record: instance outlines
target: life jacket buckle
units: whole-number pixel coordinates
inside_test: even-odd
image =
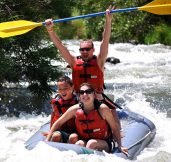
[[[96,128],[98,129],[87,129],[82,132],[87,133],[89,133],[87,134],[96,132],[100,131],[100,128]]]
[[[95,75],[91,75],[91,78],[97,78],[97,76]]]

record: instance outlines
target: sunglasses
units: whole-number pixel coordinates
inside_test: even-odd
[[[81,48],[78,50],[82,52],[83,51],[89,52],[87,51],[89,51],[93,48],[92,47],[90,48]]]
[[[79,93],[80,95],[84,95],[84,93],[89,94],[93,93],[93,90],[91,89],[86,89],[88,90],[83,91],[85,90],[80,90]]]

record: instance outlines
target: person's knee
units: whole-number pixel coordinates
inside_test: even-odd
[[[78,140],[75,144],[85,147],[85,142],[82,140]]]
[[[69,137],[69,143],[74,144],[79,140],[78,135],[76,133],[72,133]]]
[[[92,149],[96,149],[97,147],[97,141],[93,139],[92,139],[88,141],[86,145],[87,148]]]
[[[86,145],[86,148],[92,149],[100,151],[105,150],[103,151],[109,152],[109,147],[107,142],[103,140],[100,140],[92,139],[88,141]]]
[[[62,138],[61,133],[59,132],[54,132],[52,136],[51,141],[56,142],[61,142]]]

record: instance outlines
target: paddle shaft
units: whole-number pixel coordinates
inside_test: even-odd
[[[102,12],[99,12],[90,14],[77,16],[66,18],[54,20],[52,21],[55,23],[65,22],[79,19],[86,18],[95,17],[103,15],[107,14],[106,13],[106,11]],[[22,29],[22,30],[30,28],[35,28],[33,27],[44,25],[44,26],[46,25],[45,22],[41,22],[43,23],[36,23],[25,25],[20,25],[19,27],[17,26],[18,27],[13,26],[0,30],[3,32],[11,32],[16,31],[16,27],[17,29],[18,30]],[[133,11],[138,9],[138,7],[133,7],[135,8],[127,8],[123,9],[111,10],[110,13],[124,12]]]
[[[120,9],[110,10],[110,13],[113,13],[126,12],[140,10],[145,10],[143,9],[147,10],[147,9],[151,10],[158,7],[158,8],[167,7],[167,6],[171,7],[170,5],[166,4],[164,5],[160,5],[148,6],[136,7],[126,8]],[[74,20],[85,18],[95,17],[103,15],[107,14],[106,13],[106,11],[102,11],[104,12],[100,12],[89,14],[77,16],[66,18],[55,20],[53,20],[54,23],[65,22],[69,21]],[[42,22],[43,25],[45,25],[45,22]]]
[[[69,21],[74,20],[85,18],[95,17],[103,15],[107,14],[106,13],[106,11],[102,12],[99,12],[90,14],[77,16],[66,18],[55,20],[53,20],[54,23],[65,22]],[[132,7],[134,8],[129,8],[121,9],[111,10],[110,13],[125,12],[138,10],[138,7]],[[43,25],[45,25],[45,22],[42,22]]]

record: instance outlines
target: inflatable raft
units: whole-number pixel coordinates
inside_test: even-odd
[[[122,145],[128,148],[129,156],[127,156],[119,151],[116,146],[112,151],[111,154],[114,154],[125,159],[136,159],[137,155],[139,155],[142,150],[151,142],[154,137],[156,133],[156,128],[154,124],[150,120],[143,116],[133,112],[127,109],[120,109],[118,110],[117,111],[118,115],[121,122],[123,138],[122,139]],[[72,144],[61,143],[55,142],[45,142],[49,145],[56,148],[61,151],[73,150],[74,151],[78,154],[93,154],[102,155],[106,156],[107,154],[104,152],[92,150],[87,148]],[[45,140],[45,136],[42,136],[41,132],[45,132],[49,131],[49,129],[50,123],[48,122],[41,126],[41,127],[38,131],[25,142],[25,147],[29,150],[34,149],[39,142]]]

